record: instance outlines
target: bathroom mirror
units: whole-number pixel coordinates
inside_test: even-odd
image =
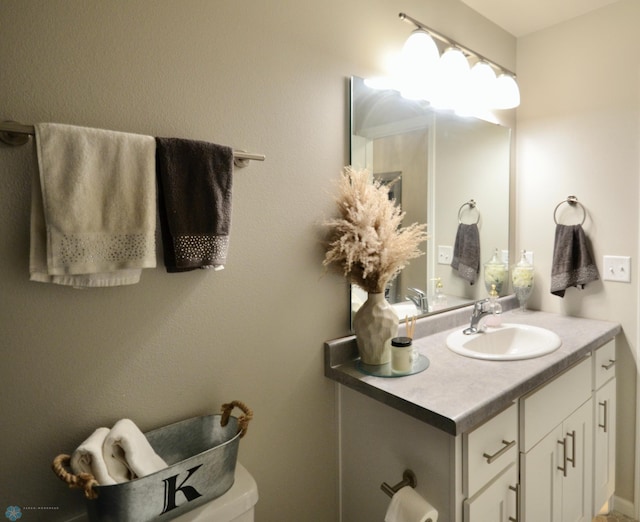
[[[391,194],[406,214],[404,224],[427,223],[430,238],[423,246],[426,255],[413,260],[386,290],[386,295],[401,319],[414,315],[420,316],[458,307],[488,296],[484,278],[484,266],[497,250],[499,260],[508,266],[510,147],[511,132],[509,128],[475,118],[458,116],[450,112],[433,111],[427,102],[402,98],[397,91],[371,89],[361,78],[351,77],[351,165],[357,168],[367,168],[377,180],[391,184]],[[480,271],[476,282],[472,285],[458,275],[450,264],[459,223],[471,224],[478,222],[480,249]],[[366,292],[352,285],[351,298],[352,315],[366,299]],[[505,283],[502,294],[509,288]]]

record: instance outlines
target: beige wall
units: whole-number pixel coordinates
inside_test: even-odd
[[[379,73],[390,51],[399,49],[411,28],[396,18],[401,9],[510,68],[515,66],[515,40],[455,0],[331,0],[319,1],[126,0],[0,0],[0,118],[25,122],[52,121],[149,134],[205,139],[267,155],[267,161],[236,172],[231,250],[225,271],[167,275],[162,269],[144,271],[142,283],[126,288],[81,291],[28,282],[30,172],[34,167],[33,146],[14,149],[0,146],[0,231],[2,253],[0,329],[3,355],[0,367],[1,427],[0,508],[9,505],[60,507],[46,513],[46,520],[66,520],[82,510],[81,493],[69,490],[50,472],[49,463],[57,453],[72,451],[94,428],[128,416],[146,430],[183,418],[215,411],[221,403],[238,397],[255,409],[255,420],[241,446],[240,459],[255,477],[260,489],[258,521],[335,521],[337,510],[337,432],[334,413],[334,384],[323,377],[322,342],[348,332],[348,289],[340,276],[322,276],[317,223],[332,211],[331,184],[348,158],[347,77]]]
[[[636,28],[640,16],[640,3],[634,0],[625,0],[588,15],[518,40],[518,76],[523,102],[517,112],[517,183],[515,236],[518,247],[534,251],[537,284],[531,301],[534,307],[560,313],[620,321],[624,330],[617,343],[618,409],[617,495],[628,502],[634,499],[635,389],[638,342],[638,216],[640,143],[640,34]],[[575,195],[585,205],[589,216],[584,227],[593,244],[594,254],[602,276],[602,256],[606,254],[632,256],[632,283],[598,282],[589,285],[583,290],[570,289],[563,299],[551,295],[549,291],[554,232],[553,212],[556,205],[569,195]]]

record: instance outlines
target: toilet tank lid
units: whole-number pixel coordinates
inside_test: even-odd
[[[236,463],[235,478],[233,486],[224,494],[211,502],[203,509],[208,514],[215,514],[217,520],[231,520],[252,509],[258,501],[258,491],[256,482],[250,473],[240,463]]]

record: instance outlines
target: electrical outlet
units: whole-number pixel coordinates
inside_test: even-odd
[[[534,265],[534,255],[532,251],[525,251],[525,252],[524,256],[526,260],[530,265]]]
[[[603,280],[622,282],[631,282],[631,275],[630,271],[631,265],[631,258],[628,256],[611,256],[605,255],[603,258]]]
[[[501,253],[501,257],[502,263],[506,265],[507,267],[509,264],[509,251],[507,250],[502,250]]]
[[[443,264],[447,265],[451,263],[453,255],[453,246],[438,246],[438,264]]]

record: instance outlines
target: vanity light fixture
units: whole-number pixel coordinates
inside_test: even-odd
[[[404,13],[399,13],[400,19],[410,22],[417,28],[408,38],[402,50],[399,78],[391,83],[404,97],[427,100],[436,108],[454,109],[458,112],[470,114],[493,109],[508,109],[517,107],[520,102],[520,96],[514,73],[474,51],[443,35]],[[438,59],[439,53],[435,40],[440,41],[447,50]]]

